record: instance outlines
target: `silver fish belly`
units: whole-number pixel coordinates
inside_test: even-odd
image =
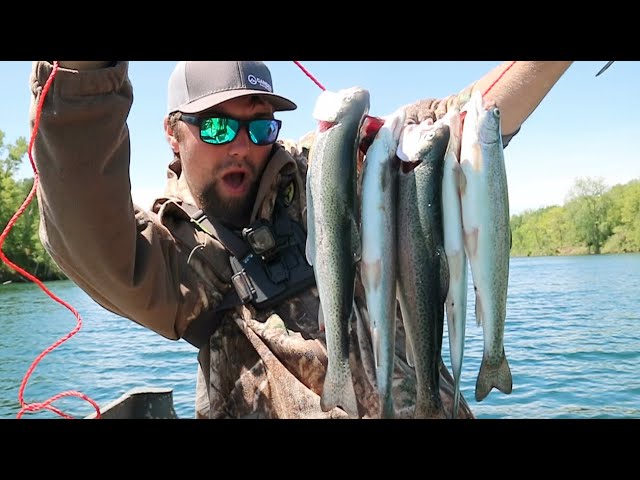
[[[376,382],[380,400],[380,418],[392,418],[394,414],[392,391],[392,379],[395,355],[395,336],[397,303],[396,297],[396,216],[398,159],[395,155],[404,120],[404,109],[400,109],[386,119],[367,151],[363,169],[361,193],[362,202],[361,213],[362,256],[360,267],[361,277],[365,293],[376,371]]]
[[[480,92],[476,92],[467,104],[462,136],[460,164],[462,169],[461,182],[462,215],[466,252],[469,259],[475,293],[475,311],[477,323],[482,325],[484,341],[483,356],[476,383],[475,398],[479,401],[485,398],[494,387],[506,394],[512,392],[512,377],[505,353],[503,340],[505,327],[511,239],[507,179],[501,134],[499,109],[485,105]]]
[[[414,418],[445,418],[439,391],[440,376],[439,369],[444,317],[444,302],[448,286],[448,268],[443,246],[442,207],[441,193],[444,156],[449,139],[449,127],[441,122],[431,125],[423,124],[406,126],[401,139],[402,149],[408,157],[408,162],[403,162],[399,175],[397,226],[398,275],[397,288],[401,311],[416,376],[416,400]]]
[[[324,325],[328,358],[327,370],[321,397],[321,408],[326,411],[339,406],[352,417],[359,416],[349,361],[349,330],[352,320],[356,267],[361,255],[361,241],[357,222],[356,175],[356,157],[358,142],[359,128],[369,108],[369,92],[363,89],[351,88],[336,92],[324,91],[318,99],[314,111],[314,117],[318,122],[315,141],[309,152],[309,167],[307,175],[307,260],[313,266],[319,295],[322,321]]]
[[[450,140],[445,154],[442,190],[444,248],[446,254],[449,271],[449,286],[445,303],[451,363],[454,381],[454,397],[452,418],[457,418],[460,398],[460,380],[463,360],[466,320],[468,276],[468,263],[464,245],[460,191],[460,145],[462,130],[462,122],[459,110],[455,109],[447,113],[441,120],[450,126]]]

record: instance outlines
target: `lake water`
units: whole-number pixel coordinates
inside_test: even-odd
[[[477,417],[483,419],[617,419],[640,418],[640,254],[617,255],[520,258],[511,259],[509,288],[504,345],[513,376],[513,392],[508,396],[494,389],[481,403],[474,400],[475,382],[482,354],[482,328],[475,323],[473,290],[469,289],[469,297],[461,391]],[[83,323],[78,333],[44,356],[31,375],[24,392],[25,403],[43,402],[62,392],[78,391],[103,406],[135,387],[172,388],[176,412],[180,418],[192,418],[197,362],[195,348],[185,342],[167,340],[131,322],[105,311],[69,280],[46,283],[48,288],[80,313]],[[26,373],[40,353],[76,328],[77,319],[68,309],[54,301],[36,285],[12,283],[0,286],[0,321],[3,331],[0,341],[0,419],[15,418],[20,409],[18,391]],[[52,404],[69,415],[79,418],[95,412],[90,403],[77,397],[66,397]],[[61,418],[52,412],[42,410],[25,414],[22,418]],[[449,364],[446,330],[443,345],[445,361]]]

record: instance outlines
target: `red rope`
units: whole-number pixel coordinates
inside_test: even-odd
[[[308,71],[305,67],[303,67],[299,61],[294,61],[295,64],[317,85],[323,90],[323,91],[327,89],[312,75]]]
[[[294,61],[295,64],[315,83],[323,90],[327,89],[298,61]],[[484,97],[498,82],[506,73],[510,69],[515,65],[516,61],[513,61],[492,83],[486,90],[482,95]]]
[[[498,83],[507,72],[509,70],[515,65],[516,61],[513,61],[509,66],[505,68],[503,72],[490,84],[482,95],[483,98],[487,95],[490,90]],[[460,115],[460,118],[462,123],[460,124],[464,125],[464,120],[466,116],[467,111],[462,111]]]
[[[482,95],[484,98],[490,90],[499,82],[509,69],[510,69],[515,65],[516,61],[513,61],[489,86]],[[299,61],[294,61],[295,64],[315,83],[324,91],[326,89],[306,68],[302,66]],[[463,125],[464,119],[466,116],[466,110],[461,113],[461,121]],[[379,124],[382,126],[383,122]]]
[[[492,83],[486,90],[482,95],[484,98],[490,90],[498,83],[507,72],[509,70],[515,65],[516,61],[513,61]]]
[[[28,149],[28,154],[34,174],[34,182],[32,188],[24,202],[10,220],[0,236],[0,258],[10,267],[24,277],[35,283],[51,298],[71,311],[77,319],[77,326],[68,334],[43,351],[33,362],[26,373],[21,383],[18,394],[18,398],[22,409],[17,413],[17,418],[21,418],[24,412],[31,412],[46,409],[66,418],[73,418],[50,404],[63,397],[74,396],[82,398],[92,404],[96,410],[97,414],[96,418],[100,418],[100,408],[95,402],[85,395],[76,391],[68,391],[58,394],[43,402],[27,404],[24,400],[24,391],[29,378],[44,356],[77,333],[81,329],[82,321],[80,315],[72,306],[52,293],[40,280],[9,260],[2,250],[2,245],[16,222],[31,202],[36,193],[39,176],[37,168],[33,159],[32,152],[40,120],[43,103],[59,67],[57,60],[53,65],[51,74],[44,86],[37,108],[33,130]]]

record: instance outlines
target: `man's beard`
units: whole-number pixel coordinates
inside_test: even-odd
[[[240,228],[246,226],[250,219],[251,212],[255,202],[259,185],[258,181],[254,180],[246,196],[239,198],[221,198],[216,188],[217,183],[223,180],[218,179],[206,187],[198,198],[200,204],[203,211],[208,216],[216,219],[229,226]]]

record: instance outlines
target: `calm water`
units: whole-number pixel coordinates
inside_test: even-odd
[[[640,418],[640,254],[597,256],[521,258],[511,260],[507,323],[505,329],[505,349],[513,375],[513,391],[509,396],[494,390],[481,403],[474,400],[475,381],[482,353],[482,328],[475,324],[473,293],[470,289],[462,380],[463,394],[478,418],[589,419]],[[35,369],[26,386],[24,399],[27,403],[42,402],[57,394],[70,390],[81,392],[102,406],[135,387],[161,387],[173,389],[175,407],[179,418],[193,418],[193,397],[195,388],[196,350],[186,342],[167,340],[131,322],[106,312],[71,282],[48,282],[48,288],[79,311],[83,324],[77,334],[45,356]],[[69,310],[51,299],[34,284],[14,284],[0,286],[0,319],[4,333],[0,338],[0,418],[15,418],[19,410],[18,391],[25,374],[40,353],[76,327],[77,320]],[[55,402],[54,406],[75,417],[83,417],[95,411],[86,400],[70,397]],[[23,418],[61,418],[51,412],[26,413]],[[443,349],[448,364],[448,341],[445,336]]]

